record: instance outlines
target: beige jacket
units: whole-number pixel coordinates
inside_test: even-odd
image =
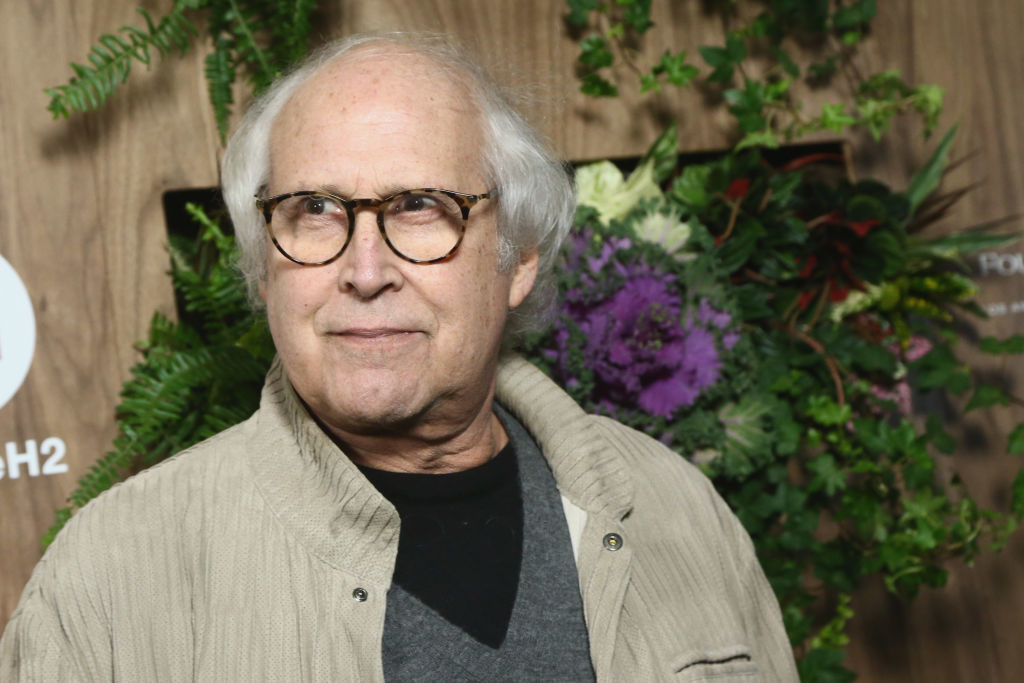
[[[115,487],[78,513],[40,561],[0,642],[0,681],[381,681],[380,649],[388,588],[397,548],[399,518],[391,505],[374,489],[301,407],[279,364],[268,375],[259,410],[251,419]],[[706,479],[694,467],[658,443],[611,420],[589,416],[545,376],[521,358],[507,358],[500,367],[497,397],[533,434],[548,459],[563,497],[575,548],[594,668],[600,681],[795,681],[796,672],[776,601],[755,558],[749,538]]]

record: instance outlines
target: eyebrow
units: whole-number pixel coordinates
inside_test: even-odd
[[[381,198],[391,196],[400,192],[412,189],[419,189],[427,186],[414,186],[390,185],[384,187],[377,197]],[[337,185],[329,184],[316,186],[315,191],[327,193],[347,199],[353,199],[353,197],[343,192]]]

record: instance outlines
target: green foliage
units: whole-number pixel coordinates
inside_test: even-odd
[[[862,78],[851,66],[856,47],[867,33],[877,10],[875,0],[774,0],[756,3],[761,11],[745,24],[737,25],[737,2],[710,4],[710,11],[720,13],[727,26],[722,43],[695,46],[708,71],[686,60],[690,49],[667,50],[655,61],[647,63],[636,46],[642,44],[643,35],[653,26],[650,0],[568,0],[567,23],[578,36],[580,49],[577,66],[583,93],[609,98],[619,95],[619,80],[613,67],[624,62],[638,76],[640,92],[660,92],[664,86],[687,87],[699,82],[708,92],[719,91],[737,123],[738,147],[778,147],[781,141],[824,130],[840,133],[853,127],[865,127],[876,139],[886,132],[895,116],[915,111],[923,121],[926,135],[936,127],[942,104],[942,89],[929,85],[909,86],[896,71],[888,70]],[[839,72],[849,72],[856,85],[851,102],[824,103],[818,116],[806,113],[792,95],[793,85],[803,77],[813,88],[829,84]],[[813,59],[804,73],[787,50],[798,43]]]
[[[148,339],[138,345],[143,358],[131,369],[131,378],[124,384],[117,413],[118,434],[111,450],[96,462],[80,480],[42,543],[48,544],[76,510],[126,476],[166,458],[247,418],[257,408],[260,389],[274,350],[264,320],[248,310],[245,287],[235,267],[234,240],[197,207],[189,205],[189,210],[203,228],[197,241],[175,239],[171,245],[173,285],[183,304],[182,318],[177,324],[157,312],[151,321]]]
[[[232,88],[239,70],[246,72],[253,90],[257,93],[269,85],[285,68],[305,55],[310,31],[309,16],[317,0],[176,0],[168,13],[156,22],[144,8],[137,9],[145,21],[145,29],[130,25],[122,26],[116,34],[103,34],[89,53],[88,64],[71,63],[75,76],[66,84],[44,90],[50,98],[49,109],[55,117],[68,117],[73,112],[83,112],[100,108],[128,78],[135,61],[148,67],[153,63],[153,50],[162,59],[172,53],[185,54],[199,32],[193,18],[204,13],[213,50],[205,60],[205,73],[221,139],[226,136],[233,101]]]
[[[667,170],[678,159],[674,129],[658,140],[634,175],[618,184],[605,182],[605,187],[633,187],[631,195],[598,196],[595,204],[617,199],[614,219],[582,206],[577,221],[594,235],[580,262],[611,252],[621,265],[637,258],[673,276],[681,303],[705,298],[743,327],[743,336],[722,360],[722,375],[716,383],[669,417],[646,415],[634,405],[610,405],[588,360],[588,336],[578,327],[569,334],[570,363],[559,372],[579,380],[571,391],[588,409],[607,412],[688,454],[707,472],[753,538],[761,562],[782,606],[785,625],[797,650],[801,677],[812,681],[853,680],[843,665],[846,627],[854,611],[849,597],[870,577],[879,577],[895,595],[911,600],[922,588],[943,586],[950,558],[971,562],[981,551],[1000,548],[1024,516],[1024,473],[1016,479],[1008,511],[986,510],[970,496],[957,476],[940,480],[936,454],[955,452],[956,442],[935,414],[922,427],[910,418],[913,395],[965,395],[964,410],[998,409],[1019,401],[1003,388],[978,381],[955,353],[957,314],[970,311],[978,288],[959,271],[966,253],[1008,240],[986,229],[934,239],[908,233],[936,195],[953,136],[947,135],[905,194],[869,179],[855,182],[818,171],[815,158],[795,160],[782,169],[772,168],[756,149],[747,149],[673,173]],[[1004,354],[1024,353],[1024,336],[980,340],[983,351]],[[557,369],[552,353],[563,347],[552,338],[534,340],[530,357]],[[583,282],[578,267],[564,268],[562,290],[605,287],[609,282]],[[684,227],[689,239],[668,258],[655,252]],[[669,182],[658,197],[635,187],[650,176]],[[1023,424],[1010,435],[1006,451],[1024,454]],[[577,174],[581,197],[589,197],[592,174],[585,166]],[[675,233],[649,227],[675,223]],[[645,347],[659,342],[640,335]]]
[[[144,30],[132,25],[121,26],[117,34],[104,33],[88,55],[89,64],[71,63],[75,75],[68,84],[43,90],[51,98],[48,107],[54,117],[68,117],[72,111],[83,112],[99,108],[129,76],[133,62],[138,62],[147,66],[151,65],[153,49],[162,58],[175,51],[184,55],[198,31],[184,15],[185,2],[178,2],[170,12],[156,23],[144,8],[137,9],[147,25]]]

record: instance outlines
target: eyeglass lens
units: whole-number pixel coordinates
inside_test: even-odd
[[[458,244],[463,228],[463,216],[461,207],[453,198],[439,192],[415,191],[401,194],[378,206],[385,233],[392,248],[406,258],[421,261],[443,258]],[[285,198],[274,208],[271,220],[272,231],[281,249],[294,259],[309,263],[321,262],[332,258],[342,250],[348,238],[353,213],[336,199],[326,195],[317,194]]]

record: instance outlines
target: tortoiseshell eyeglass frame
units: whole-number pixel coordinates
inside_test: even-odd
[[[355,210],[361,208],[371,208],[375,210],[379,232],[391,251],[404,260],[417,264],[433,264],[447,261],[455,254],[463,239],[470,211],[480,200],[496,198],[498,191],[494,189],[482,194],[469,194],[438,188],[416,188],[402,191],[383,198],[361,198],[347,199],[325,191],[307,190],[292,192],[265,198],[255,197],[255,205],[263,214],[269,236],[277,249],[285,258],[299,265],[308,266],[317,266],[329,264],[341,256],[350,242],[355,221]],[[461,227],[458,239],[453,247],[445,254],[436,258],[423,260],[409,257],[399,251],[390,241],[385,228],[382,207],[404,196],[426,192],[440,193],[450,198],[458,204],[462,217]],[[313,262],[302,261],[287,253],[274,234],[272,224],[272,214],[277,205],[291,197],[320,196],[334,200],[346,209],[349,228],[343,245],[335,254],[324,260]]]

